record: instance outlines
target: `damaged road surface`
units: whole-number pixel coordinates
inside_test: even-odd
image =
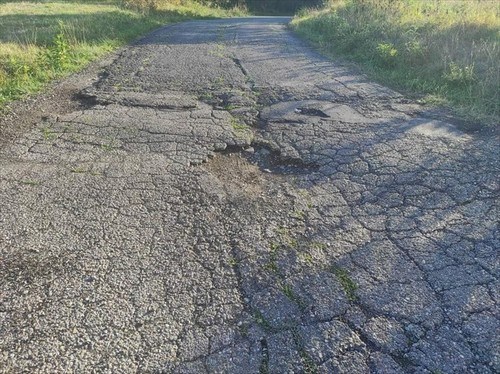
[[[461,133],[450,124],[425,117],[424,110],[404,97],[312,52],[287,29],[287,18],[250,18],[191,22],[164,27],[122,51],[90,87],[82,87],[78,97],[84,109],[61,115],[54,113],[0,150],[0,371],[8,373],[104,372],[115,373],[495,373],[500,371],[499,338],[498,140]]]

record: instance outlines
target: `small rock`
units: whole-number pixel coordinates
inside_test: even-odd
[[[244,152],[252,154],[255,153],[255,149],[253,147],[249,147],[245,149],[244,148]]]

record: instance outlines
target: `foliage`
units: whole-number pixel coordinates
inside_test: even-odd
[[[475,0],[466,1],[452,0],[331,0],[322,10],[304,10],[297,15],[292,22],[294,29],[317,45],[327,54],[340,55],[361,63],[366,72],[373,77],[408,93],[422,94],[423,101],[430,101],[432,97],[453,106],[456,113],[473,122],[493,126],[499,123],[499,98],[500,75],[498,65],[500,58],[499,42],[500,28],[499,12],[500,6],[498,2]]]
[[[391,66],[395,65],[397,58],[398,54],[398,50],[396,49],[392,43],[379,43],[376,48],[376,49],[378,53],[379,61],[383,64],[381,65]]]
[[[70,57],[70,45],[68,40],[66,36],[64,23],[61,21],[58,22],[59,28],[58,33],[54,36],[52,45],[48,47],[44,53],[41,58],[43,59],[42,64],[52,69],[61,71],[66,69],[71,62]]]
[[[247,9],[254,14],[294,14],[299,8],[317,6],[324,2],[321,0],[193,0],[196,2],[206,6],[215,7],[226,9]],[[185,0],[122,0],[125,6],[141,9],[146,11],[155,10],[163,8],[168,4],[180,5],[186,2]]]
[[[357,284],[350,278],[346,270],[335,265],[331,266],[331,270],[334,274],[341,285],[349,301],[357,301],[357,297],[356,292],[358,288]]]

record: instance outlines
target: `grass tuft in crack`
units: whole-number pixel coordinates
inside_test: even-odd
[[[271,325],[264,316],[259,310],[256,310],[254,314],[254,318],[257,324],[261,326],[264,330],[268,331],[272,331],[273,329]]]
[[[51,141],[56,139],[58,135],[49,127],[43,127],[41,130],[43,139],[47,141]]]
[[[289,229],[285,227],[281,227],[276,230],[276,232],[279,236],[280,240],[282,244],[289,247],[293,249],[297,249],[299,245],[298,240],[291,235]]]
[[[291,329],[292,335],[300,356],[304,370],[303,372],[306,374],[314,374],[318,373],[318,369],[317,365],[305,349],[303,342],[298,331],[296,327]]]
[[[40,182],[35,180],[21,180],[20,183],[24,185],[32,186],[36,186],[40,185]]]
[[[289,284],[283,284],[281,288],[284,295],[291,301],[298,305],[300,309],[304,310],[306,308],[306,304],[294,291],[291,285]]]
[[[346,270],[334,264],[331,268],[332,273],[334,274],[340,283],[349,301],[356,301],[357,299],[356,291],[358,287],[354,281],[350,278]]]
[[[265,268],[273,273],[278,273],[278,268],[277,261],[278,251],[280,247],[281,246],[277,243],[273,242],[270,245],[270,249],[269,260],[267,264],[266,263]]]
[[[87,168],[83,167],[75,167],[70,170],[71,173],[78,174],[86,173],[88,172]]]
[[[231,117],[231,125],[234,130],[240,132],[249,130],[249,126],[247,125],[237,118],[233,117],[232,119]]]

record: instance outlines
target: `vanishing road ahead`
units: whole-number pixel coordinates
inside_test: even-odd
[[[165,27],[121,51],[89,87],[80,87],[79,109],[69,113],[48,113],[41,122],[8,142],[0,151],[0,371],[10,373],[162,372],[172,373],[499,373],[499,232],[498,228],[499,158],[498,138],[460,133],[450,124],[426,117],[425,110],[392,90],[370,82],[350,68],[321,57],[287,30],[288,18],[246,18],[182,23]]]

